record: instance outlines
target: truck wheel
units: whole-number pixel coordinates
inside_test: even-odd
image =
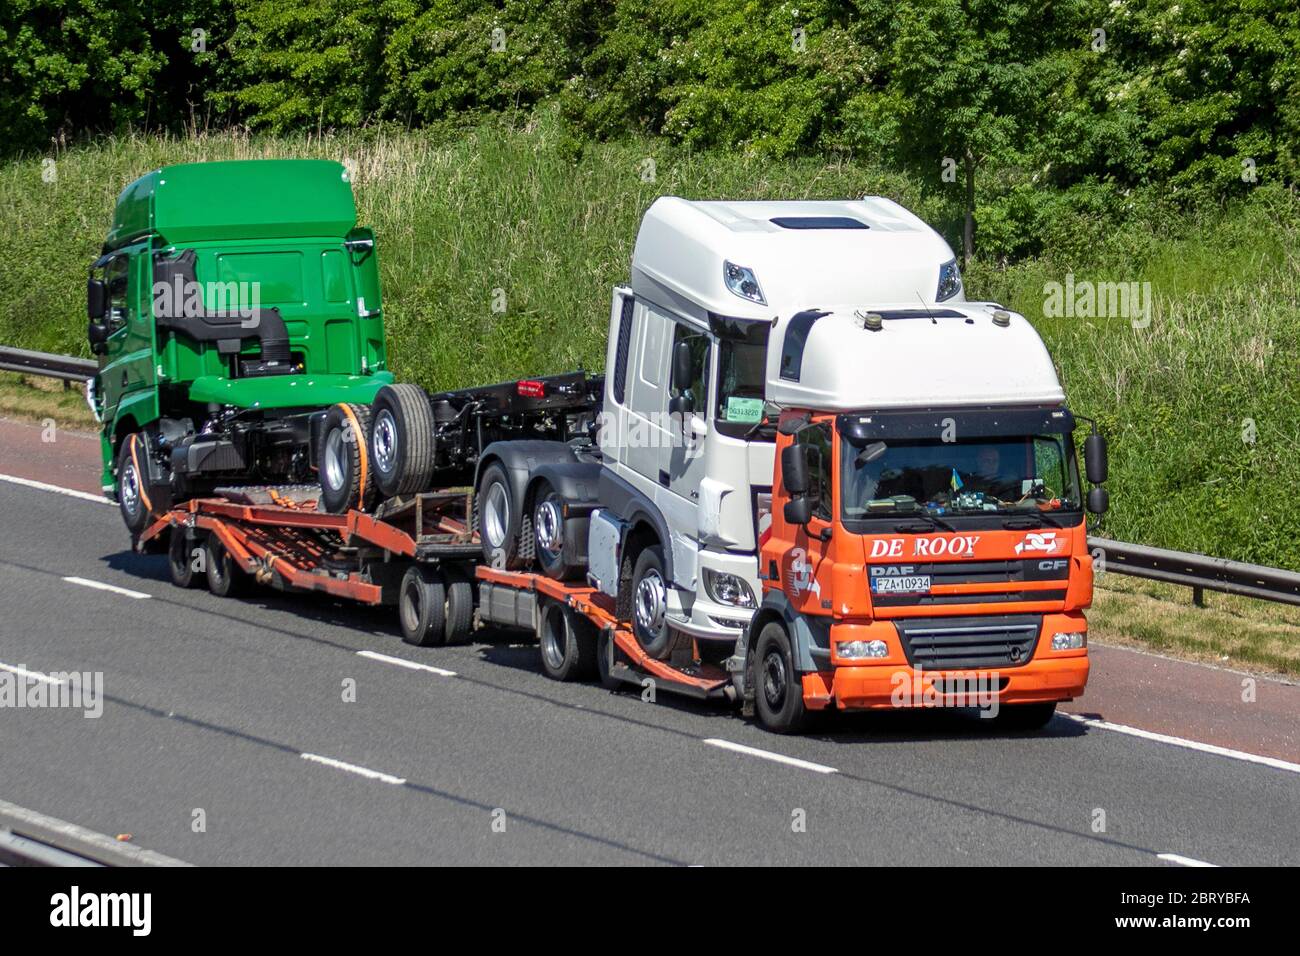
[[[317,456],[319,481],[322,493],[321,500],[325,510],[334,514],[341,514],[353,509],[370,510],[376,496],[374,473],[367,444],[371,423],[370,407],[353,403],[341,403],[330,407],[325,415]]]
[[[484,470],[476,496],[479,532],[484,561],[489,567],[501,570],[519,570],[527,565],[520,551],[520,522],[515,518],[508,477],[504,467],[498,462],[493,462]]]
[[[566,562],[564,554],[565,544],[564,498],[547,482],[541,481],[537,489],[532,524],[535,557],[542,572],[555,580],[571,580],[580,576],[583,568]]]
[[[473,630],[474,593],[472,581],[458,568],[448,568],[445,577],[446,592],[444,633],[446,644],[458,644],[467,641]]]
[[[790,641],[783,625],[774,621],[767,624],[760,632],[755,651],[755,704],[760,721],[766,729],[780,734],[799,733],[807,723],[808,713],[803,702],[801,677],[794,667]]]
[[[446,616],[446,589],[443,577],[439,571],[423,564],[415,563],[407,570],[402,581],[399,596],[399,618],[403,640],[410,644],[418,646],[439,646],[446,642],[445,620]]]
[[[435,446],[435,422],[427,393],[417,386],[409,384],[385,385],[378,393],[373,404],[369,438],[369,446],[378,489],[385,498],[422,492],[428,489],[433,477]]]
[[[119,447],[117,463],[117,476],[119,509],[124,522],[134,542],[150,523],[151,515],[147,501],[146,478],[145,445],[137,433],[131,433],[123,438]]]
[[[206,576],[209,589],[214,595],[221,597],[231,597],[243,592],[247,584],[247,575],[238,566],[227,550],[215,534],[209,534],[205,543]]]
[[[588,676],[596,669],[596,629],[584,618],[558,601],[548,601],[544,608],[539,628],[539,648],[543,670],[549,678],[559,681],[571,681]]]
[[[607,629],[600,629],[597,633],[595,644],[596,670],[599,682],[605,688],[612,691],[620,689],[624,682],[612,674],[614,648],[611,632]]]
[[[665,659],[670,655],[674,644],[667,619],[668,585],[662,546],[652,545],[642,550],[636,561],[632,578],[632,609],[633,629],[638,642],[647,655],[656,659]]]
[[[173,527],[170,533],[169,550],[169,571],[172,583],[180,588],[197,588],[207,575],[198,573],[193,569],[195,552],[199,547],[198,542],[188,534],[187,529],[180,527]]]
[[[1029,731],[1041,729],[1049,723],[1055,714],[1056,702],[1001,705],[998,713],[992,720],[993,725],[1000,730]]]

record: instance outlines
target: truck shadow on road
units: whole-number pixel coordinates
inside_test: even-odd
[[[1087,735],[1086,726],[1058,715],[1041,730],[1010,730],[968,708],[930,708],[921,710],[819,714],[805,736],[835,744],[880,743],[915,743],[925,741],[953,741],[967,739],[1000,739],[1017,740],[1037,738],[1077,738]]]

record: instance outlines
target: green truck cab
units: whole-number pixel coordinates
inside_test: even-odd
[[[373,232],[359,226],[348,172],[340,163],[317,160],[254,160],[173,165],[146,174],[121,191],[101,256],[92,264],[87,289],[88,339],[101,364],[92,384],[91,403],[102,425],[103,491],[117,501],[133,535],[169,506],[222,484],[314,482],[322,429],[329,407],[352,402],[366,408],[381,388],[394,381],[387,364],[377,253]]]

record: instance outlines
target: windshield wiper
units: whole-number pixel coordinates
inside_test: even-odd
[[[1003,527],[1010,530],[1024,530],[1041,527],[1046,524],[1059,528],[1066,527],[1064,523],[1054,515],[1042,512],[1025,514],[1010,518],[1003,522]]]
[[[903,533],[917,533],[936,528],[940,528],[954,533],[957,529],[945,521],[925,512],[918,512],[907,517],[929,522],[928,525],[905,522],[894,525],[895,531]]]

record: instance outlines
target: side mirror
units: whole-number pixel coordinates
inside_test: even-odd
[[[101,280],[90,277],[87,281],[87,315],[92,322],[103,319],[107,310],[107,296],[105,283]]]
[[[684,422],[685,417],[694,411],[693,403],[690,397],[683,393],[669,399],[668,410],[671,416],[680,419]]]
[[[786,522],[793,525],[806,526],[811,522],[813,506],[811,499],[807,497],[799,497],[786,501],[783,507],[783,515]]]
[[[1089,482],[1095,485],[1104,483],[1108,477],[1108,467],[1107,444],[1105,438],[1100,434],[1095,432],[1088,435],[1084,443],[1086,477]]]
[[[103,354],[106,350],[106,344],[110,331],[104,323],[90,321],[87,328],[87,336],[92,354]]]
[[[793,497],[804,496],[810,488],[810,473],[806,456],[803,447],[796,443],[792,443],[783,450],[781,456],[781,463],[783,483],[787,493]]]
[[[1103,487],[1093,486],[1088,493],[1086,503],[1087,510],[1091,513],[1099,516],[1105,513],[1108,508],[1108,492]]]
[[[684,340],[679,342],[674,346],[672,358],[671,380],[670,384],[672,389],[680,392],[689,388],[694,380],[695,374],[694,361],[689,342]]]

